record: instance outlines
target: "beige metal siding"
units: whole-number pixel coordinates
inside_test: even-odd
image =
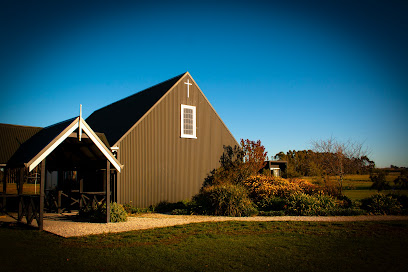
[[[126,166],[118,176],[118,203],[131,203],[138,207],[145,207],[163,201],[173,202],[188,199],[198,192],[207,174],[213,169],[219,166],[219,159],[223,151],[223,145],[236,145],[237,143],[190,76],[186,74],[178,84],[143,118],[139,122],[119,143],[118,160]],[[197,139],[180,138],[181,114],[181,104],[196,106],[197,116]],[[185,83],[188,77],[193,84],[190,88],[190,95],[187,99],[187,88]]]

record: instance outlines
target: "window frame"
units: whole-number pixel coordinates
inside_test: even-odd
[[[181,104],[181,131],[180,137],[183,138],[197,139],[196,128],[197,128],[196,123],[196,118],[197,120],[196,113],[196,107],[194,106]],[[184,131],[184,109],[191,109],[193,112],[193,134],[185,134]]]

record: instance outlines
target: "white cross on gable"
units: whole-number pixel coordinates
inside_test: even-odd
[[[187,96],[189,99],[189,86],[193,84],[191,83],[189,83],[189,79],[186,80],[188,81],[183,83],[187,85]]]

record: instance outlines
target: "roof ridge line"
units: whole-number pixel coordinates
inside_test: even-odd
[[[51,127],[59,125],[65,122],[67,122],[75,119],[79,117],[80,116],[75,116],[77,117],[74,117],[58,122],[45,127],[43,128],[51,128]]]
[[[191,78],[191,76],[188,71],[176,77],[173,77],[172,80],[173,80],[178,77],[180,77],[170,88],[166,90],[166,91],[149,109],[121,136],[112,146],[114,147],[118,145],[118,143],[122,141],[123,138],[127,136],[129,132],[141,122],[155,107],[157,105],[164,99],[171,90],[173,90],[174,86],[176,86],[186,75],[190,75]]]
[[[44,128],[42,127],[34,126],[20,125],[16,124],[0,123],[0,126],[6,125],[7,126],[21,127],[32,128]]]
[[[167,82],[175,79],[175,78],[184,76],[184,75],[189,72],[185,72],[181,74],[173,77],[169,79],[158,83],[154,85],[142,90],[125,97],[121,99],[111,103],[94,111],[93,113],[99,111],[117,103],[127,99],[143,92],[147,91],[151,89]]]

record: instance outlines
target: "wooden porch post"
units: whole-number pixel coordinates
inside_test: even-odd
[[[6,177],[7,173],[7,169],[5,166],[3,169],[3,181],[2,179],[3,183],[3,194],[6,194],[7,184],[7,179]]]
[[[40,230],[43,230],[43,223],[44,205],[45,189],[46,169],[45,170],[46,163],[45,158],[41,163],[41,173],[40,192],[40,196],[39,215],[39,219],[38,226]]]
[[[58,213],[62,213],[62,190],[58,190],[57,193],[57,206],[58,204],[57,211]]]
[[[61,188],[65,187],[64,180],[63,176],[64,178],[63,172],[62,170],[58,170],[57,175],[58,175],[57,179],[59,190],[58,188],[57,195],[57,202],[58,208],[57,206],[58,212],[58,213],[62,213],[62,192]]]
[[[24,206],[23,190],[23,185],[25,168],[23,167],[21,168],[20,168],[18,181],[17,182],[19,183],[16,183],[18,196],[19,202],[18,213],[18,217],[17,221],[20,223],[23,217],[25,207]]]
[[[25,167],[21,167],[20,169],[18,185],[18,194],[21,195],[23,194],[23,185],[24,181]]]
[[[80,178],[79,191],[79,208],[82,209],[83,207],[83,177]]]
[[[107,160],[106,175],[106,222],[109,223],[110,221],[110,164],[109,160]]]
[[[7,169],[5,166],[3,169],[3,176],[2,180],[3,184],[3,190],[2,207],[3,211],[5,211],[6,203],[6,198],[7,182],[6,175]]]

